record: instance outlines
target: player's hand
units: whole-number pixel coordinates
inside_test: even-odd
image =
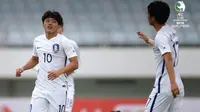
[[[16,77],[20,77],[22,72],[25,70],[22,68],[18,68],[16,71]]]
[[[48,78],[49,80],[53,80],[60,76],[60,74],[58,70],[54,70],[56,71],[49,71],[48,74]]]
[[[138,36],[146,42],[150,39],[145,35],[145,34],[141,32],[137,32]]]
[[[178,86],[176,82],[175,82],[171,84],[171,91],[174,97],[175,99],[176,97],[180,92]]]

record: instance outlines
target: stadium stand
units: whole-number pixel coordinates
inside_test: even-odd
[[[0,31],[0,35],[1,45],[18,45],[16,46],[25,45],[31,45],[34,38],[43,32],[41,24],[41,17],[44,11],[53,9],[61,12],[63,16],[65,23],[65,35],[73,39],[80,45],[143,45],[144,43],[137,36],[135,32],[139,31],[139,30],[144,32],[152,37],[155,35],[153,29],[149,27],[146,17],[146,7],[150,1],[146,0],[55,0],[46,0],[42,1],[38,0],[1,0],[0,9],[1,16]],[[186,9],[184,13],[184,17],[188,20],[189,28],[177,28],[177,31],[180,37],[180,43],[184,45],[196,45],[200,44],[200,21],[199,23],[200,17],[199,13],[200,9],[199,5],[200,1],[198,0],[193,0],[193,2],[185,1]],[[176,17],[176,13],[173,7],[176,1],[172,0],[168,0],[171,7],[171,14],[169,24],[172,24],[172,20]]]

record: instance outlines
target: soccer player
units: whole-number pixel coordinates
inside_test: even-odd
[[[32,68],[39,64],[39,69],[37,73],[37,79],[35,83],[35,87],[32,93],[31,104],[31,112],[65,112],[65,111],[67,107],[71,107],[73,102],[72,103],[73,99],[70,99],[69,94],[72,94],[68,92],[71,87],[71,91],[73,91],[74,85],[73,76],[69,73],[71,73],[78,68],[78,62],[77,55],[72,45],[71,44],[70,40],[63,35],[57,33],[58,30],[63,23],[63,21],[62,16],[58,13],[60,12],[52,11],[48,11],[43,14],[42,19],[43,26],[45,31],[45,34],[39,35],[41,36],[36,37],[33,43],[33,55],[29,61],[22,67],[16,70],[16,77],[20,77],[22,72],[24,71]],[[68,64],[67,65],[66,60],[70,60]]]
[[[176,32],[172,27],[166,24],[166,20],[167,21],[170,14],[170,9],[167,3],[160,1],[154,1],[149,4],[147,8],[148,12],[148,18],[149,24],[153,26],[157,33],[154,39],[154,40],[149,39],[146,35],[141,32],[137,32],[138,35],[148,44],[153,47],[154,52],[157,65],[156,70],[156,77],[154,87],[150,95],[145,107],[145,112],[181,112],[182,101],[184,96],[184,87],[180,76],[179,73],[178,67],[179,53],[178,36],[177,38]]]
[[[75,95],[74,89],[75,91],[74,86],[70,87],[69,86],[67,93],[68,91],[67,97],[71,102],[71,104],[70,105],[66,105],[65,110],[65,112],[72,112],[73,105],[74,99],[74,93]],[[76,42],[72,40],[70,40],[71,43],[75,50],[77,54],[78,61],[80,61],[80,53],[79,48]],[[57,32],[61,34],[64,34],[64,31],[63,24],[59,25],[61,26],[58,30]],[[34,69],[34,71],[38,71],[39,69],[39,68],[37,65]],[[75,71],[72,71],[68,73],[66,74],[70,74],[74,72]],[[69,61],[70,60],[65,60],[68,62],[66,62],[68,65]]]

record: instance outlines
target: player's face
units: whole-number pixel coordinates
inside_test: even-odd
[[[63,34],[63,27],[60,27],[57,32],[60,34]]]
[[[46,18],[44,21],[43,26],[45,30],[46,33],[56,33],[60,26],[59,26],[57,21],[55,19],[51,18]]]

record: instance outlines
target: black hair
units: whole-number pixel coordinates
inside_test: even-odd
[[[155,20],[160,24],[165,24],[169,17],[170,13],[170,8],[168,4],[162,1],[154,1],[150,3],[147,8],[150,16],[153,17],[155,17]]]
[[[42,17],[42,21],[44,24],[45,19],[50,18],[56,19],[55,20],[59,23],[57,24],[63,27],[64,23],[63,24],[63,19],[59,12],[55,11],[51,11],[49,10],[45,12]]]

